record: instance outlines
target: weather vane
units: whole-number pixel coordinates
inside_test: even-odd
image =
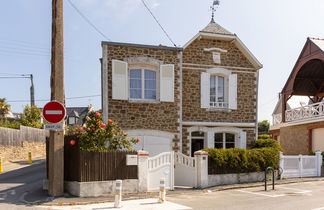
[[[217,6],[221,5],[220,4],[220,1],[218,0],[214,0],[213,3],[214,4],[210,7],[212,11],[212,17],[211,22],[215,22],[214,19],[214,14],[216,10]]]

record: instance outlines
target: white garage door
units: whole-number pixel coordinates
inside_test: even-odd
[[[135,150],[141,150],[148,151],[151,157],[159,154],[163,152],[167,152],[171,151],[171,139],[163,137],[153,136],[131,136],[129,137],[139,138],[141,141],[137,144],[134,147]]]
[[[312,151],[324,151],[324,128],[320,128],[316,129],[313,129],[312,132]]]

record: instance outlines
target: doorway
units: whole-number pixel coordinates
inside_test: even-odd
[[[204,149],[204,142],[205,136],[204,132],[198,131],[196,131],[191,133],[191,154],[192,158],[194,156],[194,152],[198,151],[199,150]]]

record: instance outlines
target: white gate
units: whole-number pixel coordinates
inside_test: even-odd
[[[281,177],[284,178],[306,177],[310,177],[321,176],[322,157],[321,153],[316,153],[316,156],[305,156],[307,155],[290,156],[282,155],[282,153],[280,153],[280,166],[282,169],[282,173]]]
[[[195,158],[187,156],[181,153],[176,152],[175,155],[175,186],[186,186],[197,187],[197,170]]]
[[[149,158],[148,159],[148,190],[150,191],[154,191],[159,190],[160,184],[160,179],[163,178],[165,179],[165,183],[166,189],[171,190],[175,189],[174,188],[174,152],[163,152],[156,156]]]

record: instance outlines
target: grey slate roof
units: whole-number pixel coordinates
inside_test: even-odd
[[[229,35],[234,35],[234,34],[230,32],[215,22],[211,21],[203,30],[200,31],[203,32],[218,34]]]

